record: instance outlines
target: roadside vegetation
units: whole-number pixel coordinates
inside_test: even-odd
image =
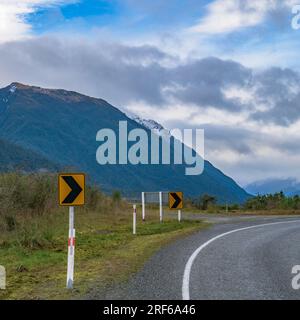
[[[286,196],[283,192],[279,192],[279,193],[264,195],[258,195],[248,200],[244,207],[246,208],[244,209],[257,210],[272,210],[276,209],[283,210],[300,210],[300,199],[299,195],[295,195],[290,197]]]
[[[130,275],[138,270],[151,255],[163,245],[178,237],[189,234],[206,226],[200,221],[183,221],[179,224],[174,217],[166,218],[163,224],[159,223],[158,209],[147,209],[147,220],[144,224],[141,220],[141,210],[138,206],[137,236],[132,236],[132,205],[122,199],[120,192],[116,191],[110,197],[105,195],[97,187],[89,186],[86,191],[86,206],[75,209],[76,244],[75,263],[75,277],[74,290],[65,290],[66,278],[67,256],[68,220],[68,208],[57,206],[57,176],[48,174],[32,174],[8,173],[0,175],[0,264],[6,268],[7,276],[7,290],[0,290],[0,299],[38,299],[79,298],[84,296],[96,288],[100,289],[109,286],[115,282],[125,281]]]
[[[239,204],[218,204],[216,197],[208,194],[201,195],[195,198],[185,200],[185,204],[186,210],[193,211],[208,213],[226,213],[249,214],[300,214],[300,195],[287,196],[282,192],[277,193],[264,195],[259,195],[249,198],[247,202],[241,205]]]

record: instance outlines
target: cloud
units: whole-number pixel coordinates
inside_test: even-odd
[[[300,82],[299,75],[296,71],[286,68],[268,68],[262,71],[251,69],[231,60],[224,60],[212,57],[203,59],[181,60],[153,46],[131,46],[100,41],[89,41],[83,38],[71,39],[52,37],[42,37],[20,41],[0,44],[0,85],[5,86],[15,81],[52,88],[63,88],[102,98],[125,111],[132,111],[143,117],[152,118],[169,128],[204,128],[206,132],[206,157],[228,174],[243,184],[266,177],[281,175],[300,177],[298,166],[300,160],[299,135],[300,115]]]
[[[225,109],[235,111],[239,111],[240,107],[234,99],[227,99],[224,95],[223,89],[235,85],[244,86],[251,80],[251,70],[244,67],[240,64],[229,60],[225,61],[212,57],[198,60],[176,67],[167,74],[171,80],[168,87],[164,91],[166,95],[170,94],[173,98],[185,103],[198,105],[204,107],[212,107]]]
[[[202,114],[200,113],[194,122],[190,122],[184,117],[180,120],[173,120],[169,121],[167,117],[164,118],[164,126],[171,128],[201,128],[205,129],[205,158],[210,160],[213,164],[220,168],[228,175],[232,177],[242,185],[246,185],[250,182],[270,178],[296,177],[300,179],[300,170],[297,163],[300,161],[300,134],[299,129],[300,121],[288,127],[281,127],[273,124],[263,126],[258,123],[246,121],[241,122],[231,123],[232,119],[221,121],[211,118],[211,123],[206,124],[201,122]],[[157,117],[162,116],[158,112]]]
[[[223,109],[238,112],[242,107],[237,99],[228,99],[224,93],[224,89],[231,86],[242,86],[247,85],[251,78],[251,70],[245,68],[241,65],[232,61],[225,61],[215,58],[208,58],[189,62],[182,64],[178,61],[174,64],[175,58],[154,47],[148,46],[133,47],[117,44],[110,44],[101,42],[93,43],[85,40],[60,40],[56,38],[45,37],[4,44],[0,46],[2,78],[0,81],[17,81],[53,87],[58,86],[82,92],[104,98],[119,106],[126,105],[141,101],[152,105],[163,106],[174,102],[189,105],[195,105],[199,108],[208,108]],[[173,66],[167,66],[171,60]]]
[[[299,74],[289,69],[271,68],[257,75],[255,84],[256,88],[256,99],[257,103],[267,105],[266,110],[255,112],[252,116],[252,118],[263,122],[272,122],[283,126],[287,126],[292,123],[296,122],[300,116],[300,78]]]
[[[1,0],[0,5],[0,42],[4,42],[22,39],[26,38],[31,35],[32,26],[27,22],[26,16],[33,13],[37,10],[42,7],[46,7],[56,5],[63,5],[69,3],[78,2],[75,0],[12,0]]]
[[[117,105],[123,105],[132,100],[144,100],[154,104],[162,104],[164,99],[159,88],[165,84],[167,69],[159,63],[168,59],[168,55],[153,47],[148,46],[136,47],[129,47],[117,44],[113,45],[101,42],[90,42],[85,39],[72,40],[44,37],[22,41],[7,43],[0,46],[0,52],[1,56],[0,65],[2,69],[0,81],[3,85],[8,82],[17,81],[51,87],[62,87],[107,99]]]
[[[207,14],[194,26],[189,29],[189,31],[206,34],[223,34],[239,31],[245,28],[254,27],[263,23],[267,18],[271,16],[278,21],[284,17],[284,12],[291,9],[293,5],[297,3],[297,0],[215,0],[207,5]]]
[[[228,118],[236,119],[241,116],[244,121],[253,121],[267,124],[272,123],[282,126],[288,126],[300,119],[299,105],[300,97],[300,75],[291,69],[271,68],[258,72],[231,60],[222,60],[214,57],[185,61],[178,60],[174,57],[153,46],[131,46],[101,42],[91,42],[83,39],[69,40],[50,37],[43,37],[28,40],[8,43],[0,45],[0,64],[1,72],[0,83],[5,85],[9,82],[17,81],[51,87],[60,87],[81,92],[106,99],[117,106],[129,106],[141,104],[145,104],[160,108],[167,108],[171,105],[184,105],[197,114],[201,112],[202,117],[222,119],[223,115]]]

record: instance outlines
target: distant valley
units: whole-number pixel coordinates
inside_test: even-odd
[[[254,195],[261,194],[261,195],[266,194],[272,194],[278,192],[284,192],[287,196],[300,195],[300,182],[299,182],[294,178],[289,178],[285,179],[269,179],[252,183],[245,187],[246,190],[250,193]]]

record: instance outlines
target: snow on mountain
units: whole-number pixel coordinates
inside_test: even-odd
[[[130,121],[128,117],[123,112],[101,99],[96,99],[73,92],[56,89],[48,89],[33,87],[18,83],[14,83],[0,90],[0,109],[1,113],[0,132],[0,139],[23,146],[28,150],[37,153],[52,163],[58,163],[62,167],[72,167],[89,175],[94,183],[98,185],[107,193],[111,193],[115,190],[120,190],[125,197],[135,197],[140,195],[141,190],[149,191],[158,190],[172,190],[174,186],[184,192],[187,197],[195,197],[207,193],[216,197],[219,203],[242,203],[250,196],[233,181],[210,163],[205,161],[205,169],[201,175],[185,176],[185,169],[191,166],[185,163],[174,165],[135,165],[128,163],[128,165],[98,166],[95,158],[96,148],[95,137],[100,128],[108,128],[117,133],[119,121]],[[154,129],[158,134],[165,132],[163,127],[152,121],[142,121],[143,126],[131,120],[130,128],[143,128],[147,126]],[[9,90],[13,84],[18,88],[12,95]],[[11,101],[5,106],[1,99],[7,97]],[[84,122],[88,124],[79,127],[83,120],[81,113],[85,113]],[[172,145],[169,153],[175,153]],[[25,155],[21,157],[27,161],[29,157]],[[35,168],[36,160],[32,160],[32,164]],[[45,164],[37,168],[48,168]],[[32,105],[39,112],[33,112]],[[20,136],[20,124],[23,128]],[[10,163],[9,158],[6,163]]]
[[[15,93],[16,89],[17,91],[17,87],[15,85],[11,85],[10,90],[9,88],[10,93],[13,93],[11,94]]]
[[[17,87],[13,84],[11,84],[8,88],[8,94],[7,92],[3,98],[2,96],[2,100],[6,105],[9,101],[10,95],[14,94],[17,89]]]
[[[126,115],[136,122],[141,125],[156,133],[158,135],[162,137],[166,137],[167,138],[171,136],[171,134],[169,130],[165,129],[162,125],[155,121],[151,119],[143,119],[135,115],[132,116],[128,115]]]

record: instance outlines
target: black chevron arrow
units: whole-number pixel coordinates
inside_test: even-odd
[[[171,193],[171,195],[174,199],[175,201],[173,205],[172,204],[172,209],[176,209],[180,204],[182,201],[182,199],[176,194],[178,193]]]
[[[65,204],[72,204],[83,190],[75,180],[72,176],[61,176],[71,189],[70,193],[67,196],[63,201],[62,203]]]

